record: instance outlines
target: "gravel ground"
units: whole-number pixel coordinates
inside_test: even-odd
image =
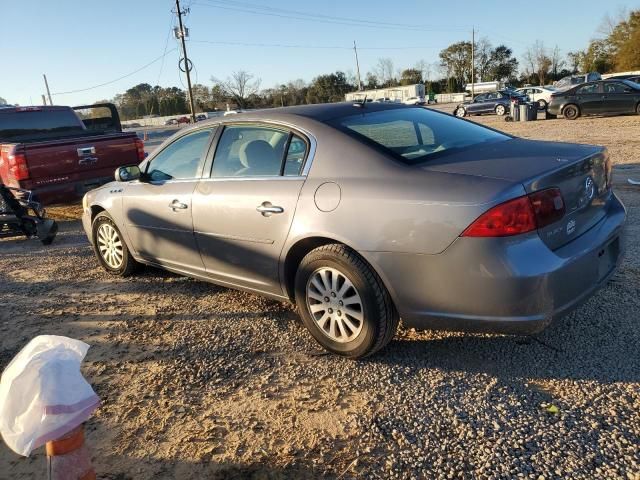
[[[102,399],[102,405],[86,427],[99,479],[297,478],[414,478],[541,479],[564,478],[640,480],[640,334],[638,312],[640,308],[640,190],[625,184],[628,174],[640,179],[639,117],[545,121],[532,124],[507,124],[494,117],[478,117],[478,121],[525,136],[608,144],[617,164],[615,186],[629,210],[625,262],[609,284],[579,309],[536,336],[518,337],[400,330],[393,343],[375,357],[355,363],[325,354],[311,340],[291,306],[148,268],[131,279],[110,278],[98,268],[77,220],[79,206],[52,208],[51,213],[61,220],[61,232],[54,245],[46,249],[34,241],[0,241],[0,368],[32,337],[39,334],[62,334],[91,343],[83,371]],[[45,461],[41,450],[26,460],[0,446],[0,479],[44,478]]]

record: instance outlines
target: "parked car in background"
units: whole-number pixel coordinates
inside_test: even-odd
[[[133,122],[123,125],[123,128],[128,129],[136,128],[140,128],[141,126],[141,124],[136,122]]]
[[[345,102],[270,109],[209,120],[182,130],[159,147],[139,166],[121,167],[116,173],[116,182],[88,193],[83,200],[83,225],[102,267],[112,275],[130,275],[141,262],[215,283],[297,303],[303,322],[313,337],[329,351],[352,358],[367,356],[384,347],[393,337],[400,317],[407,327],[518,333],[534,333],[581,303],[610,278],[619,262],[625,209],[611,189],[611,163],[605,147],[524,140],[430,109],[393,103],[357,103]]]
[[[551,96],[551,100],[548,106],[548,113],[555,115],[563,115],[565,119],[573,120],[582,115],[601,114],[616,114],[635,113],[640,114],[640,85],[628,80],[608,80],[599,81],[582,84],[572,88],[555,92]]]
[[[597,81],[602,79],[601,75],[597,72],[589,72],[591,73],[569,75],[555,82],[554,82],[553,86],[557,89],[565,89],[570,88],[575,85],[577,85],[588,82]]]
[[[607,78],[607,80],[626,80],[634,82],[640,84],[640,75],[638,74],[629,74],[625,75],[618,75],[612,76]]]
[[[407,105],[423,105],[427,102],[426,101],[424,97],[409,97],[402,102],[403,103]]]
[[[186,116],[182,116],[182,117],[167,119],[169,120],[165,121],[165,125],[171,125],[186,124],[190,123],[190,119]]]
[[[551,94],[557,90],[553,87],[539,86],[530,86],[517,89],[515,91],[519,93],[528,97],[530,101],[537,102],[539,110],[546,110],[548,103],[550,102]]]
[[[13,107],[0,109],[0,181],[7,186],[31,190],[44,205],[76,200],[89,190],[112,180],[113,170],[119,166],[138,162],[144,159],[144,145],[134,132],[123,133],[117,110],[113,104],[96,104],[71,108],[66,106]]]
[[[513,90],[504,90],[496,92],[484,93],[476,96],[473,100],[464,102],[463,104],[459,104],[454,110],[454,115],[461,117],[468,115],[472,115],[494,113],[500,116],[504,115],[509,111],[511,100],[514,99],[520,101],[527,101],[527,97]]]
[[[196,122],[203,121],[208,119],[207,114],[201,113],[196,115]]]

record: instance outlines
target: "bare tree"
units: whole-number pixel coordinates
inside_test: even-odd
[[[477,42],[476,41],[475,50],[475,58],[476,70],[479,77],[479,81],[486,81],[491,67],[491,60],[492,46],[489,40],[485,37],[484,37]]]
[[[554,79],[557,79],[558,73],[566,64],[565,60],[562,58],[560,50],[558,46],[556,45],[553,50],[551,54],[551,72]]]
[[[536,75],[538,78],[539,85],[544,85],[547,77],[552,66],[552,60],[549,56],[546,48],[543,42],[537,40],[534,45],[528,48],[524,53],[525,67],[525,71],[528,76]]]
[[[240,108],[245,108],[247,103],[247,99],[253,95],[257,94],[259,90],[261,80],[253,75],[243,70],[232,72],[232,74],[224,80],[220,80],[214,77],[210,78],[214,84],[219,86],[224,92],[226,94],[234,99]]]
[[[379,81],[385,86],[391,86],[391,85],[395,79],[394,74],[394,66],[393,62],[391,58],[380,58],[376,66],[373,70],[373,72]]]

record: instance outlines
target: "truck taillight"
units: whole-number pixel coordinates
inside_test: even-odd
[[[542,228],[561,219],[565,213],[564,202],[559,188],[549,188],[524,196],[513,199],[492,208],[483,214],[477,219],[463,232],[461,236],[472,237],[499,237],[510,236],[529,232],[538,228]]]
[[[137,152],[137,156],[139,161],[143,161],[145,158],[144,142],[140,138],[136,138],[135,141]]]
[[[2,155],[2,160],[7,163],[9,176],[15,180],[20,181],[29,179],[30,174],[25,155],[23,151],[19,150],[17,146],[11,146],[8,148],[3,148],[1,155]]]

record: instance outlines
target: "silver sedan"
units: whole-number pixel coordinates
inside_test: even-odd
[[[211,282],[297,303],[301,317],[312,336],[327,350],[356,359],[378,351],[391,340],[401,317],[406,326],[521,334],[539,331],[557,317],[573,309],[607,281],[620,260],[625,209],[611,189],[611,162],[603,147],[522,140],[449,115],[419,107],[379,103],[297,106],[246,113],[198,123],[175,134],[140,165],[118,169],[115,181],[85,195],[83,224],[101,265],[111,274],[128,275],[143,263]]]

